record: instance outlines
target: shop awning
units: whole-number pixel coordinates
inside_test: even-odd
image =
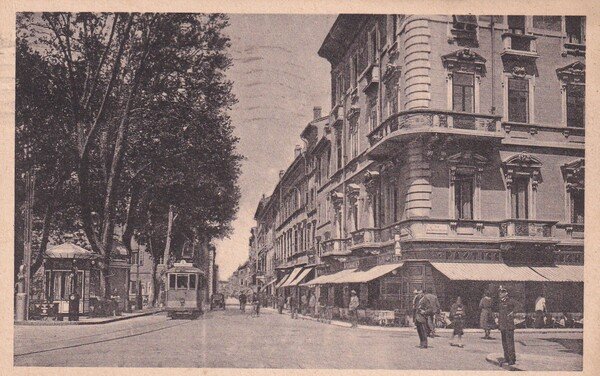
[[[285,283],[287,281],[290,276],[290,274],[286,274],[277,284],[275,287],[278,288],[282,286],[284,282]]]
[[[315,268],[311,267],[307,267],[309,268],[304,268],[298,276],[292,281],[287,285],[289,286],[296,286],[303,281],[306,276]]]
[[[404,263],[393,263],[395,264],[378,265],[364,271],[359,271],[349,274],[345,276],[340,280],[336,281],[336,283],[365,283],[378,278],[395,270],[401,267]]]
[[[264,285],[263,284],[263,288],[266,287],[267,287],[271,285],[275,282],[276,282],[276,279],[272,279],[272,280]]]
[[[339,279],[343,278],[347,275],[355,272],[356,268],[352,269],[346,269],[332,274],[321,276],[310,281],[302,285],[311,285],[322,284],[337,283],[336,281]]]
[[[296,267],[298,268],[294,268],[285,282],[280,286],[278,287],[286,287],[290,286],[290,283],[294,281],[294,280],[299,274],[302,270],[304,268],[300,267]]]
[[[531,267],[534,271],[540,274],[550,281],[555,282],[583,282],[584,273],[584,269],[583,265],[557,265],[559,266],[537,267]]]
[[[490,281],[521,282],[525,281],[546,282],[547,280],[529,267],[525,266],[509,266],[503,263],[459,263],[437,262],[431,262],[432,266],[451,280],[464,281]]]

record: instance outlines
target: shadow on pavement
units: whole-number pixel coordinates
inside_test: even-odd
[[[583,355],[583,339],[572,339],[552,338],[545,338],[544,340],[557,343],[561,345],[565,348],[564,352],[576,354]]]

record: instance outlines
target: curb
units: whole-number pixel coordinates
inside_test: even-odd
[[[514,333],[532,333],[539,334],[562,333],[583,333],[583,328],[559,328],[555,329],[516,329]],[[412,332],[416,329],[413,327],[390,327],[382,326],[358,325],[358,329],[377,331],[402,332]],[[336,320],[331,320],[324,323],[342,327],[351,327],[351,324],[347,322]],[[311,321],[320,322],[319,320],[313,317],[298,314],[298,318]],[[467,328],[463,330],[466,333],[483,333],[481,329],[475,328]],[[436,333],[452,333],[453,329],[437,328]],[[262,307],[263,310],[275,313],[278,311],[269,307]],[[283,314],[290,315],[289,311],[284,311]]]
[[[499,360],[504,358],[499,358],[493,354],[488,354],[486,357],[486,361],[490,363],[500,367],[506,370],[513,371],[524,371],[524,370],[514,365],[503,364],[501,365]]]
[[[139,313],[125,316],[117,316],[105,320],[93,322],[79,321],[50,321],[38,320],[28,321],[14,322],[14,326],[59,326],[82,325],[99,325],[141,317],[148,316],[163,312],[165,310],[161,308],[152,311]]]

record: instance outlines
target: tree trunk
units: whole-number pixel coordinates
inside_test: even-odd
[[[33,276],[38,270],[41,266],[43,262],[43,257],[47,247],[49,241],[49,237],[51,222],[54,212],[53,198],[49,198],[47,203],[45,212],[44,216],[43,225],[42,235],[37,255],[35,260],[31,267],[30,272],[30,276]]]
[[[170,252],[170,247],[172,230],[173,220],[173,205],[169,205],[168,222],[166,238],[165,247],[164,251],[163,262],[165,266],[168,264]]]

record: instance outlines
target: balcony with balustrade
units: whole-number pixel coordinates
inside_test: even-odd
[[[369,156],[388,156],[396,153],[395,144],[407,138],[423,134],[450,134],[459,137],[502,139],[501,126],[501,116],[493,115],[457,112],[441,110],[421,109],[403,111],[390,117],[367,135],[371,147],[368,151]]]

